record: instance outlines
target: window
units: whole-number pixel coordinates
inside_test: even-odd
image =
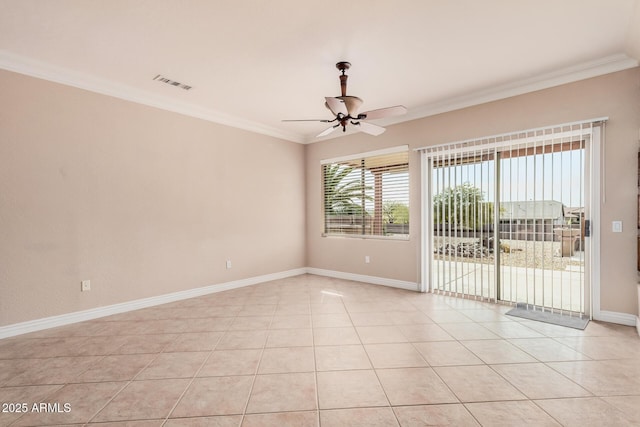
[[[322,161],[324,222],[324,235],[379,236],[393,236],[401,238],[409,238],[409,184],[408,151],[407,146]]]

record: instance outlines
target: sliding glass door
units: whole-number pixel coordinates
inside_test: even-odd
[[[426,231],[423,241],[425,288],[434,292],[473,298],[522,304],[534,309],[543,309],[570,315],[582,315],[589,312],[590,288],[588,279],[590,252],[589,242],[590,194],[590,152],[594,123],[588,122],[530,131],[424,149],[423,154],[424,195],[423,200],[423,225]]]

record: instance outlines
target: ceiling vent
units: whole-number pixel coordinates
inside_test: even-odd
[[[162,82],[173,86],[178,87],[184,90],[188,90],[192,89],[192,86],[187,85],[167,78],[161,75],[157,75],[152,79],[154,80]]]

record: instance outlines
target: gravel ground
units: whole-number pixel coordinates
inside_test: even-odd
[[[580,266],[584,263],[579,259],[584,256],[584,252],[575,252],[574,257],[560,257],[561,242],[543,242],[516,240],[501,240],[501,245],[508,245],[510,252],[501,251],[500,260],[501,265],[507,265],[519,267],[538,268],[556,270],[564,270],[569,266]],[[456,246],[461,243],[472,244],[477,243],[479,248],[479,239],[475,238],[443,237],[434,237],[434,255],[435,259],[446,260],[455,260],[465,262],[469,262],[490,264],[494,263],[494,255],[490,253],[484,256],[473,257],[453,256],[438,254],[437,251],[447,245]]]

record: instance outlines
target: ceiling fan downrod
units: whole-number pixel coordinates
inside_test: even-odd
[[[340,62],[336,63],[336,68],[343,73],[339,76],[340,80],[341,93],[343,97],[347,96],[346,93],[347,87],[347,83],[348,75],[345,74],[345,71],[349,69],[351,65],[349,62]]]

